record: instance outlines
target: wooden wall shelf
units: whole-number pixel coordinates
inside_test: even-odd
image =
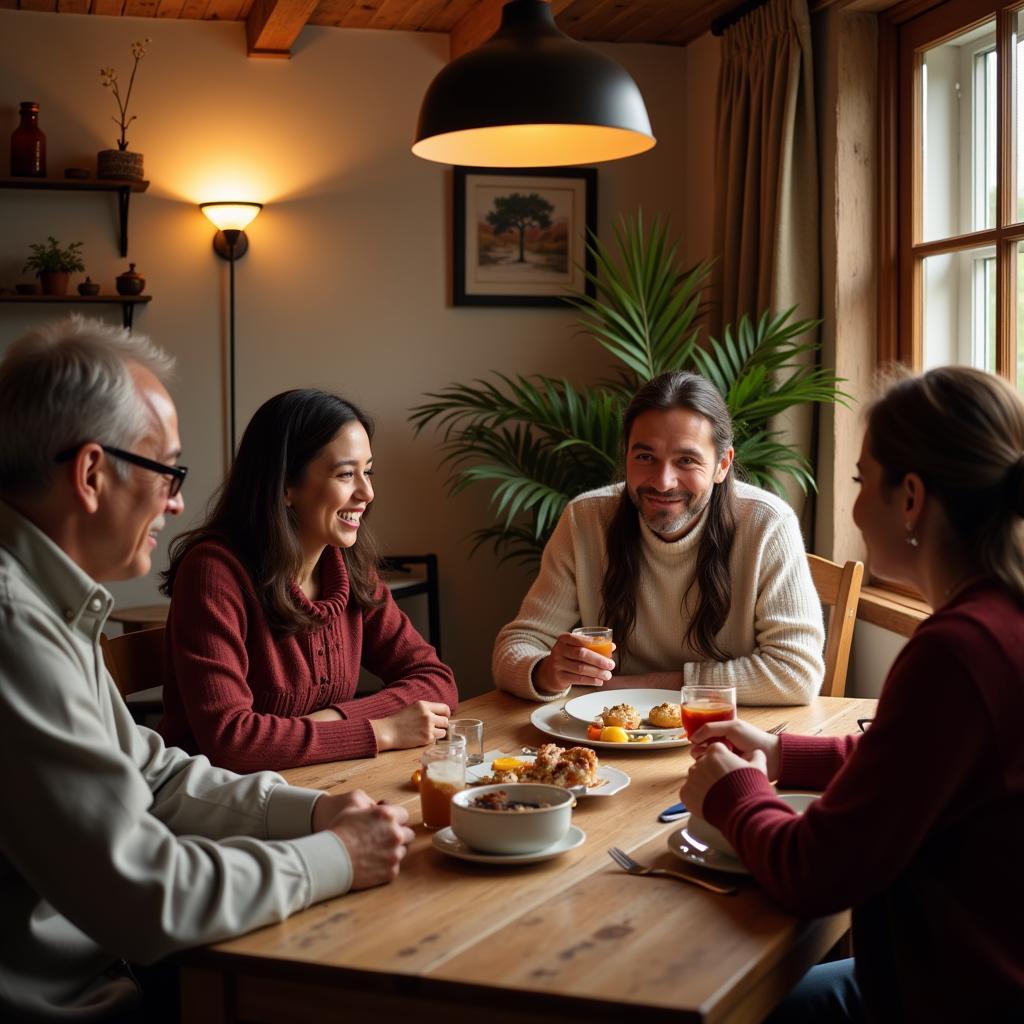
[[[141,193],[149,188],[149,180],[121,179],[87,179],[81,180],[61,178],[0,177],[0,189],[82,192],[108,192],[116,194],[118,202],[120,257],[127,258],[128,244],[128,223],[129,201],[131,193]]]
[[[34,295],[14,295],[0,295],[0,303],[34,303],[41,304],[46,303],[57,304],[61,303],[82,304],[118,304],[122,306],[124,326],[131,331],[135,305],[150,303],[151,295],[128,296],[114,295],[82,296],[78,295],[55,296],[38,294]]]

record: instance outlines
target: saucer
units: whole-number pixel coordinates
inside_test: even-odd
[[[692,835],[686,826],[672,832],[668,837],[668,847],[672,853],[681,859],[697,866],[727,873],[749,875],[749,871],[739,859],[720,852],[706,845]]]
[[[470,847],[458,838],[450,827],[439,830],[432,837],[432,845],[441,852],[458,859],[480,863],[501,864],[526,864],[547,860],[574,849],[583,844],[586,838],[586,832],[571,824],[568,831],[561,841],[541,850],[526,854],[495,854],[478,851]]]

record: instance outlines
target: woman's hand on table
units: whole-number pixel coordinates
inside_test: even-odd
[[[613,660],[605,657],[586,647],[584,639],[570,633],[562,633],[556,641],[549,654],[540,660],[533,668],[533,683],[539,693],[560,693],[573,685],[602,686],[611,679],[615,664]]]
[[[722,778],[732,772],[743,768],[754,767],[766,773],[764,753],[760,750],[754,750],[747,759],[729,750],[721,743],[713,743],[701,758],[693,764],[679,791],[680,799],[693,814],[703,817],[703,804],[710,789]]]
[[[408,811],[402,806],[383,804],[373,804],[369,807],[342,811],[328,826],[344,843],[351,862],[353,874],[352,889],[359,890],[391,882],[398,876],[401,862],[414,838],[414,832],[407,827]]]
[[[376,740],[378,752],[428,745],[446,735],[451,709],[444,703],[427,701],[417,701],[386,718],[370,721]]]

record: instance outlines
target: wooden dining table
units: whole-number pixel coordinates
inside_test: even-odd
[[[572,822],[586,832],[586,841],[576,849],[537,864],[500,865],[465,862],[439,852],[421,821],[418,794],[409,779],[420,758],[417,750],[388,752],[376,758],[314,765],[283,772],[292,784],[331,790],[362,788],[375,798],[407,806],[416,836],[395,883],[321,902],[277,925],[186,954],[182,961],[183,1022],[196,1023],[308,1024],[344,1020],[509,1024],[637,1019],[706,1022],[760,1022],[809,967],[819,961],[848,932],[848,913],[802,920],[776,907],[750,876],[717,874],[682,861],[668,849],[668,837],[685,822],[660,823],[657,814],[678,800],[678,788],[692,760],[688,747],[645,749],[599,749],[602,761],[629,774],[632,784],[614,795],[581,797]],[[838,736],[858,732],[857,720],[873,716],[876,700],[820,697],[805,707],[741,707],[739,716],[765,729],[784,722],[789,732]],[[485,750],[513,753],[548,740],[529,720],[535,706],[493,691],[462,703],[457,716],[483,719]],[[739,887],[735,895],[718,895],[674,879],[626,875],[607,855],[616,845],[644,864],[666,867]]]

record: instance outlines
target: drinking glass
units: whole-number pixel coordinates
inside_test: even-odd
[[[463,719],[450,719],[448,725],[448,738],[463,736],[466,741],[466,763],[468,767],[482,763],[483,759],[483,720],[468,718]]]
[[[684,685],[681,690],[681,712],[682,722],[688,737],[692,738],[693,734],[704,725],[711,722],[732,720],[736,718],[736,687]]]
[[[578,627],[572,630],[572,635],[582,638],[585,642],[586,647],[604,657],[611,659],[613,655],[612,628],[599,626],[597,627]]]
[[[430,829],[444,828],[450,825],[450,811],[451,799],[454,794],[465,788],[466,740],[464,736],[453,736],[424,749],[421,756],[422,771],[420,785],[421,808],[423,824]]]

